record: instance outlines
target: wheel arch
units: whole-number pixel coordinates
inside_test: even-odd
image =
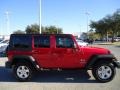
[[[27,63],[34,67],[36,69],[40,68],[39,67],[37,63],[33,57],[31,56],[25,56],[21,55],[23,56],[19,55],[21,56],[14,56],[11,61],[13,61],[11,63],[11,67],[15,65],[17,63]]]
[[[111,54],[109,55],[94,55],[89,59],[87,64],[86,65],[87,70],[88,69],[92,69],[93,66],[97,63],[102,61],[110,63],[113,63],[114,65],[115,67],[116,65],[115,66],[114,59],[116,60],[116,58]]]

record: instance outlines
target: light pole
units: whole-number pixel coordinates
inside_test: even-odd
[[[39,31],[41,35],[41,12],[42,8],[41,10],[42,6],[41,7],[42,3],[42,0],[39,0]]]
[[[9,32],[10,28],[10,27],[9,14],[11,14],[7,11],[5,12],[6,20],[6,24],[7,30],[6,28],[7,31],[5,32]]]
[[[86,23],[87,27],[86,25],[87,31],[87,35],[88,33],[88,16],[90,15],[89,12],[84,13],[86,14],[86,19],[87,25]],[[89,36],[88,37],[89,39]]]

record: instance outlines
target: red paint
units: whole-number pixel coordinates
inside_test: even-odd
[[[11,60],[12,60],[13,56],[18,55],[28,55],[33,57],[38,63],[40,67],[45,68],[84,68],[86,64],[92,55],[103,54],[108,54],[109,51],[107,49],[92,47],[88,47],[90,46],[84,47],[78,46],[78,45],[74,37],[75,36],[70,35],[76,46],[76,48],[57,48],[56,45],[56,40],[55,35],[50,35],[50,48],[35,48],[34,45],[34,40],[32,35],[32,50],[30,51],[9,50],[8,53],[8,59]],[[64,33],[63,35],[65,36]]]

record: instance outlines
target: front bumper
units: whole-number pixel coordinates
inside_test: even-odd
[[[118,68],[120,68],[120,61],[116,60],[117,61],[114,61],[115,66]]]

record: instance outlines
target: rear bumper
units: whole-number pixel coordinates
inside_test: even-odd
[[[120,68],[120,61],[116,60],[117,61],[114,61],[115,66],[118,68]]]
[[[5,64],[5,68],[11,68],[11,64],[13,64],[9,61],[8,60]]]

